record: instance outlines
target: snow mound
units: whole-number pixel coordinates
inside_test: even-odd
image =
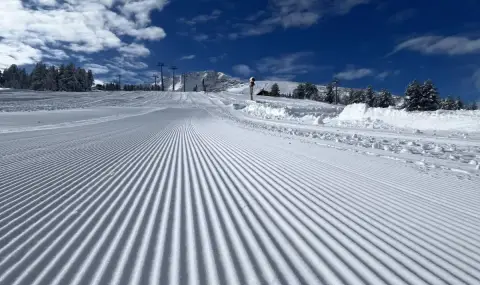
[[[298,105],[287,105],[282,102],[266,101],[258,101],[254,103],[244,102],[246,103],[236,103],[232,105],[235,110],[240,110],[248,115],[264,119],[269,119],[291,121],[308,122],[317,125],[322,123],[323,119],[336,117],[342,108],[326,104]]]
[[[390,129],[401,128],[421,130],[450,130],[470,132],[480,132],[480,111],[464,111],[466,110],[452,111],[442,110],[426,112],[408,112],[404,110],[399,110],[392,108],[370,108],[365,104],[353,104],[345,107],[338,117],[326,122],[331,125],[342,126],[349,126],[362,127],[369,126],[375,128],[388,128]]]

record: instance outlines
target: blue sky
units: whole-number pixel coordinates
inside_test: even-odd
[[[254,76],[258,79],[305,81],[322,84],[337,76],[346,87],[364,87],[370,84],[376,89],[387,88],[396,94],[402,94],[407,84],[414,79],[422,81],[429,78],[435,82],[442,96],[450,95],[461,96],[466,100],[477,100],[480,93],[480,19],[478,15],[480,4],[475,0],[412,1],[350,0],[260,0],[253,1],[213,0],[190,1],[186,0],[71,0],[67,1],[45,0],[9,0],[10,4],[0,3],[0,11],[9,11],[8,16],[0,20],[0,61],[13,58],[25,65],[41,60],[53,63],[72,60],[93,69],[101,80],[109,80],[119,73],[129,82],[146,82],[156,71],[156,63],[160,61],[178,66],[180,71],[216,70],[242,78]],[[23,16],[27,32],[11,26],[9,15],[17,20]],[[40,28],[27,25],[31,14],[45,23]]]

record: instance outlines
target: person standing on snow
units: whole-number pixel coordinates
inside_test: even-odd
[[[256,78],[252,77],[250,79],[250,91],[251,99],[253,102],[253,91],[255,84],[255,79]]]

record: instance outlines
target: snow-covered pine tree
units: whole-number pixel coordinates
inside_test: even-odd
[[[473,102],[470,107],[471,110],[478,110],[478,107],[476,102]]]
[[[422,110],[422,86],[418,83],[419,82],[415,80],[409,84],[405,92],[405,95],[404,106],[407,111],[418,111]]]
[[[365,94],[363,90],[355,90],[351,96],[350,97],[350,104],[363,103],[365,103]]]
[[[368,106],[373,107],[374,107],[375,94],[373,90],[372,86],[368,86],[366,90],[365,91],[365,102]]]
[[[280,92],[279,85],[276,83],[274,83],[271,88],[271,90],[270,95],[275,97],[279,97],[280,96]]]
[[[440,104],[440,108],[444,110],[454,110],[455,108],[455,102],[452,98],[452,96],[446,96],[448,97],[442,100],[441,100]]]
[[[309,83],[304,83],[305,91],[305,98],[310,99],[314,99],[318,97],[318,89],[315,84]]]
[[[326,87],[326,91],[324,101],[327,103],[332,104],[334,102],[335,98],[335,94],[333,89],[333,85],[332,83],[328,83]]]
[[[428,81],[425,81],[421,88],[422,97],[421,98],[419,105],[420,106],[420,110],[425,111],[433,111],[438,109],[439,108],[439,104],[438,100],[439,96],[437,89],[431,80],[426,80]]]
[[[304,83],[301,83],[294,89],[293,94],[293,98],[300,99],[304,99],[305,97],[305,85]]]
[[[389,106],[395,106],[392,94],[387,90],[386,89],[382,89],[376,97],[375,96],[374,105],[375,107],[386,108],[390,107]]]
[[[456,110],[460,110],[464,108],[464,106],[463,102],[462,102],[460,97],[457,97],[456,101],[455,99],[454,108]]]

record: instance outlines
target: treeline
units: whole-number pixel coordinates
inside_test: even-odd
[[[302,83],[297,86],[291,94],[286,94],[281,92],[277,83],[273,84],[270,91],[262,90],[261,95],[280,97],[286,97],[298,99],[308,99],[327,103],[331,104],[336,103],[345,105],[359,103],[364,103],[371,107],[376,107],[385,108],[396,105],[393,95],[388,90],[384,89],[376,93],[370,85],[364,90],[349,89],[346,95],[341,96],[336,92],[334,82],[327,84],[325,91],[321,92],[318,90],[317,86],[311,83]],[[437,89],[430,79],[421,84],[416,81],[411,82],[406,90],[403,104],[399,107],[408,111],[432,111],[441,109],[446,110],[478,110],[477,103],[466,104],[458,97],[454,100],[452,96],[441,99]]]
[[[102,85],[98,84],[94,87],[98,90],[111,91],[160,91],[161,89],[162,88],[158,85],[142,84],[137,85],[129,84],[125,84],[122,88],[118,83],[114,82],[105,84]]]
[[[28,89],[40,91],[57,91],[78,92],[91,91],[94,81],[94,77],[91,70],[86,71],[85,69],[76,67],[73,63],[66,65],[62,64],[58,68],[54,66],[48,66],[43,63],[37,63],[29,75],[25,69],[26,68],[20,68],[16,65],[12,65],[2,72],[0,70],[0,85],[6,88],[19,89]]]

